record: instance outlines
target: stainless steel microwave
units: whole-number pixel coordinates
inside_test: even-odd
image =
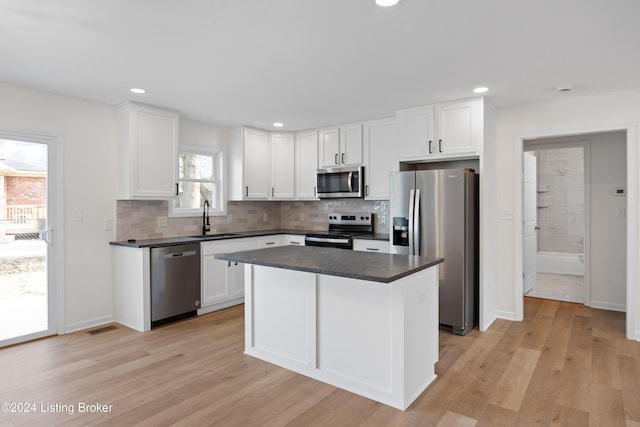
[[[317,196],[320,198],[360,198],[364,196],[364,187],[363,183],[364,175],[362,166],[355,166],[351,167],[337,167],[317,169],[317,176],[316,180],[317,190]]]

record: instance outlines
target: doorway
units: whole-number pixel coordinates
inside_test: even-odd
[[[55,209],[58,189],[57,166],[59,143],[55,137],[0,132],[0,347],[55,334],[58,330],[58,303],[60,299],[56,284],[58,277],[57,273],[58,245],[54,244],[54,226],[59,220]]]
[[[590,177],[590,140],[564,142],[538,140],[525,142],[524,163],[523,213],[524,217],[524,296],[580,303],[589,305],[589,269],[584,267],[588,257],[585,253],[586,243],[589,239]]]
[[[536,268],[536,272],[552,273],[555,279],[568,279],[561,283],[555,282],[556,287],[580,285],[579,278],[583,277],[584,304],[594,308],[627,312],[628,277],[627,272],[628,245],[627,232],[627,188],[628,180],[627,169],[628,131],[621,130],[568,136],[523,140],[523,152],[532,151],[550,154],[556,149],[561,149],[552,155],[551,172],[556,176],[552,178],[538,175],[539,179],[548,181],[537,184],[536,215],[546,217],[536,219],[541,231],[547,226],[550,230],[538,241],[536,261],[544,266]],[[565,180],[565,188],[569,190],[564,196],[551,195],[551,187],[560,185],[561,180]],[[569,173],[564,159],[574,163],[574,173]],[[526,272],[525,247],[523,238],[523,272]],[[580,177],[579,163],[584,165],[584,178]],[[558,200],[562,201],[555,211],[551,209]],[[580,182],[584,182],[584,194],[580,188]],[[582,148],[582,154],[573,148]],[[579,232],[584,228],[584,236]],[[524,187],[522,194],[524,203]]]

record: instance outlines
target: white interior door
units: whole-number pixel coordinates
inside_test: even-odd
[[[523,250],[524,282],[524,294],[528,293],[535,286],[536,276],[537,233],[537,177],[536,156],[525,152],[523,161],[524,165],[523,190],[523,226],[524,246]]]

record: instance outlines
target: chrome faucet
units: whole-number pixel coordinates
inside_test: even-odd
[[[209,214],[209,206],[210,208],[209,202],[205,199],[203,206],[203,219],[202,234],[205,235],[210,231]]]

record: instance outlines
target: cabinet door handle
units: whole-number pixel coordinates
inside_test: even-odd
[[[274,242],[266,242],[265,245],[273,245],[276,243]]]
[[[245,186],[245,197],[248,197],[249,193],[248,186]]]
[[[341,161],[343,165],[345,162],[345,155],[343,152],[341,155]]]
[[[299,245],[300,243],[301,242],[294,241],[290,241],[290,244],[293,245]]]
[[[379,251],[379,249],[377,248],[366,248],[367,250],[372,251]]]
[[[442,153],[442,139],[439,139],[439,152]]]
[[[432,147],[432,140],[429,140],[428,143],[428,152],[429,154],[433,154]]]
[[[337,165],[338,163],[338,153],[336,153],[334,159],[335,164]]]
[[[314,196],[317,196],[317,188],[318,187],[314,186]]]
[[[369,184],[365,185],[365,195],[368,196],[369,196],[369,185],[367,185]]]
[[[274,187],[272,187],[272,195],[270,196],[274,197]]]
[[[231,265],[231,261],[228,261],[227,266],[228,267],[232,266]]]
[[[174,195],[178,196],[179,194],[179,183],[176,183],[176,194]]]

